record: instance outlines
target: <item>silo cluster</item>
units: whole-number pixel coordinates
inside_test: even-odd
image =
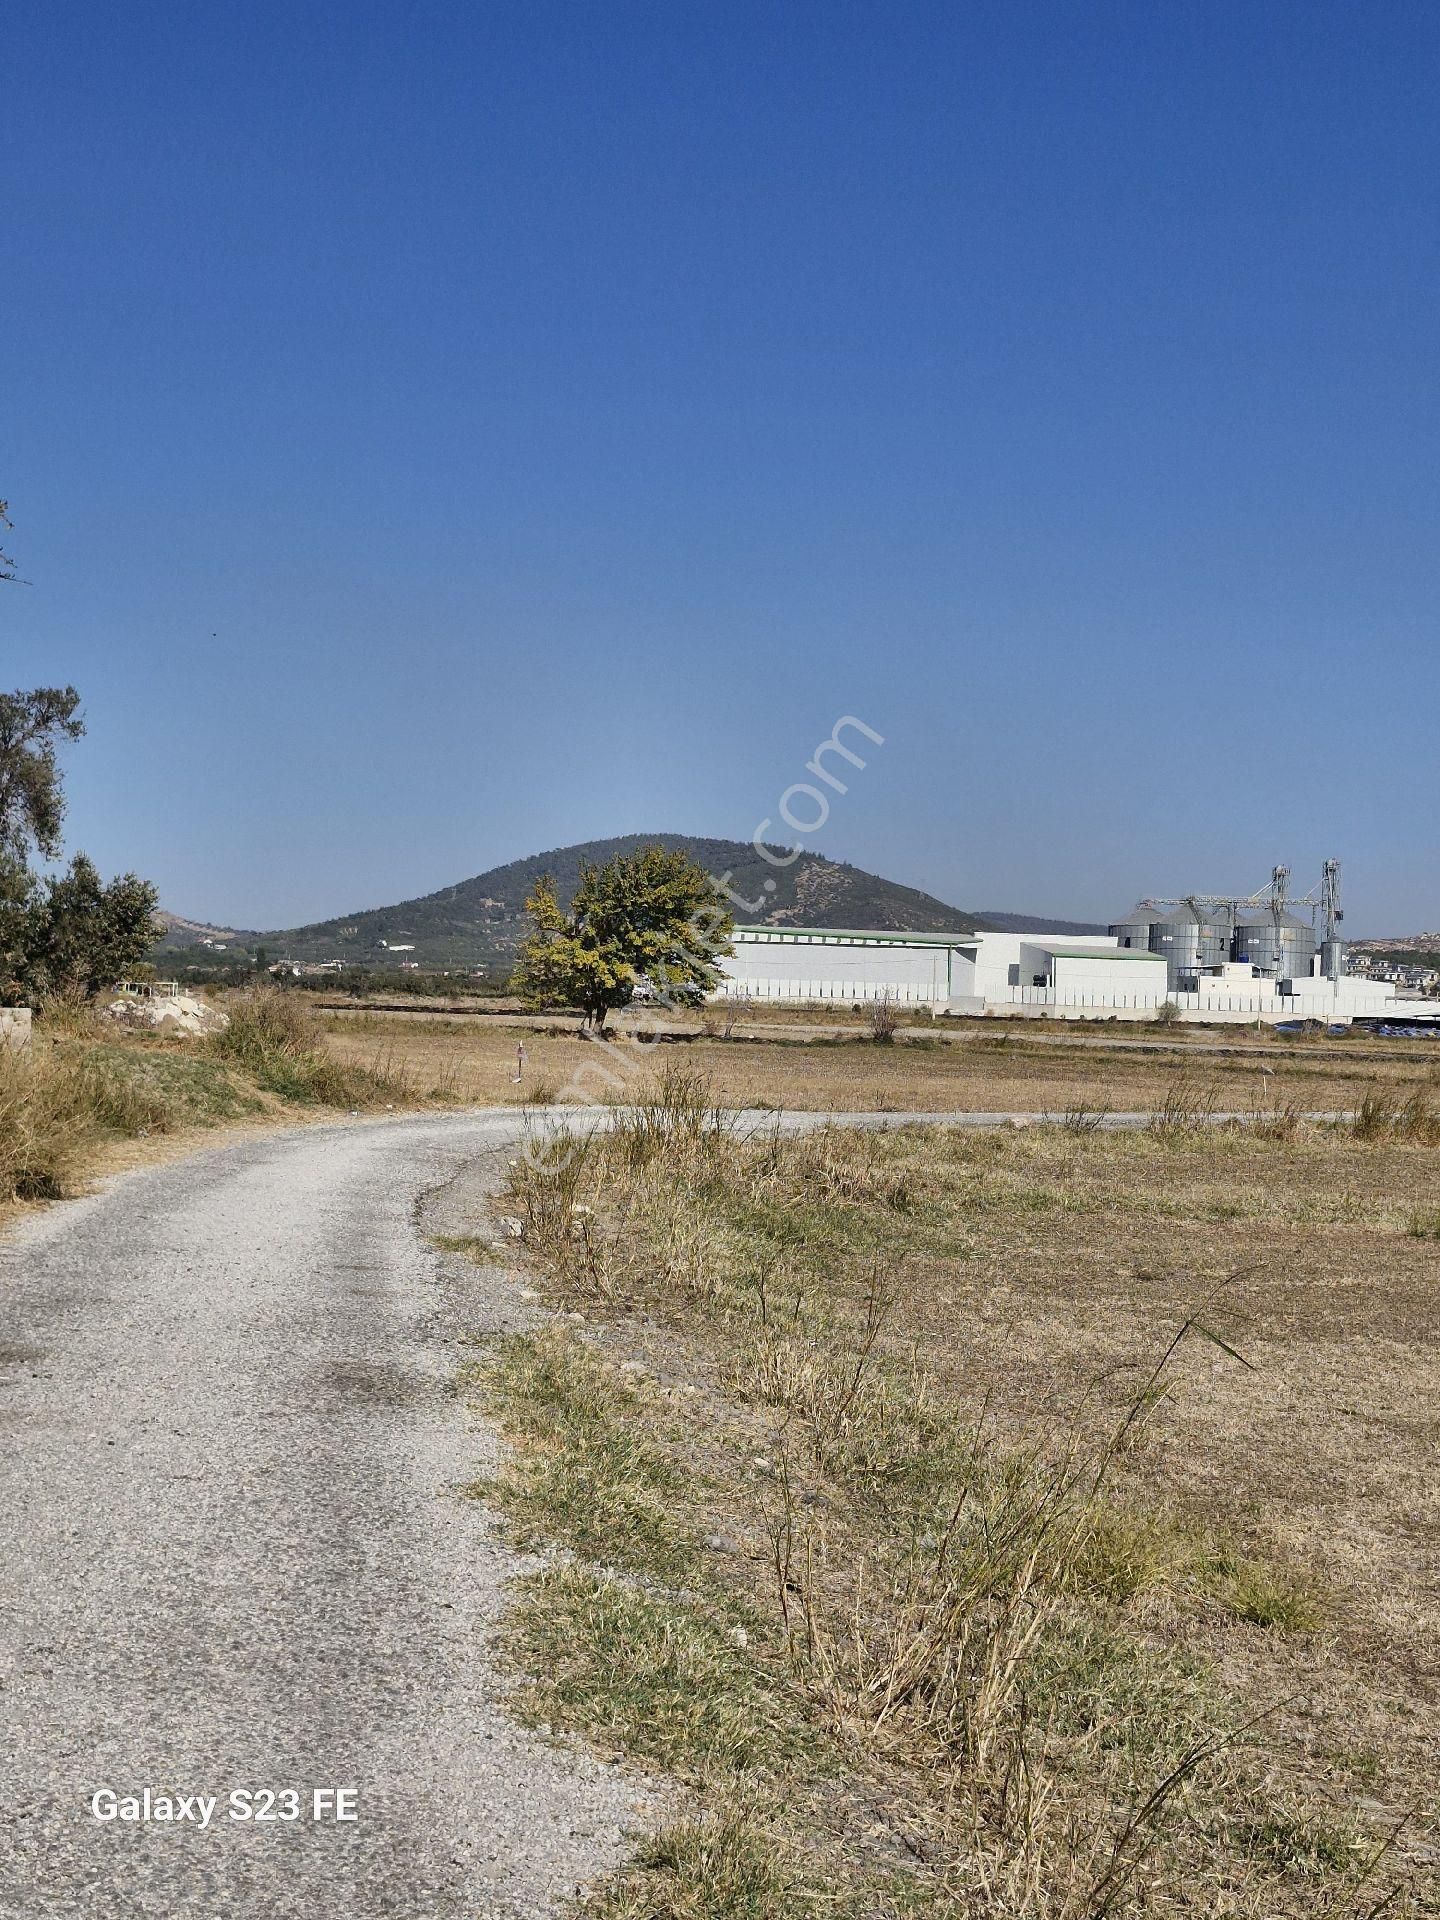
[[[1310,924],[1290,913],[1269,908],[1248,909],[1237,914],[1229,907],[1186,900],[1174,902],[1141,902],[1126,916],[1108,929],[1122,948],[1151,951],[1166,957],[1170,991],[1193,990],[1197,976],[1232,961],[1249,965],[1278,980],[1310,976],[1316,953],[1316,935]]]

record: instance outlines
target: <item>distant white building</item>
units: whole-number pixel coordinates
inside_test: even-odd
[[[952,994],[959,950],[954,936],[770,927],[737,927],[733,935],[734,956],[720,961],[727,980],[720,996],[745,995],[758,1000],[801,1002],[857,1002],[887,998],[902,1004],[942,1005]]]
[[[1197,973],[1193,990],[1172,990],[1165,954],[1123,945],[1115,935],[1058,936],[987,931],[961,935],[747,925],[733,932],[734,955],[721,961],[724,983],[715,997],[777,1002],[854,1005],[878,1000],[958,1014],[1017,1014],[1064,1019],[1151,1018],[1167,1000],[1191,1020],[1235,1021],[1315,1019],[1347,1024],[1354,1018],[1436,1019],[1440,1012],[1435,1001],[1401,1001],[1392,984],[1345,976],[1333,981],[1318,974],[1286,981],[1261,973],[1251,965],[1227,962]]]
[[[986,932],[967,935],[768,927],[738,927],[733,935],[734,957],[721,962],[727,979],[723,994],[744,994],[757,1000],[856,1003],[885,999],[900,1003],[979,1013],[1051,993],[1063,1001],[1131,1010],[1153,1009],[1165,996],[1167,969],[1163,956],[1125,950],[1109,936],[1051,936]]]

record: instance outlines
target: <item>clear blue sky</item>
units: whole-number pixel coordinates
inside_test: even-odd
[[[0,680],[76,682],[91,733],[70,755],[70,845],[155,877],[175,910],[245,924],[282,924],[421,892],[551,844],[646,827],[749,836],[840,713],[858,714],[886,738],[811,844],[963,903],[1107,918],[1143,891],[1256,887],[1281,858],[1305,885],[1327,852],[1345,859],[1354,932],[1440,924],[1437,390],[1440,386],[1440,12],[1431,4],[1231,3],[665,4],[21,0],[7,11],[0,484],[25,585],[0,589]]]

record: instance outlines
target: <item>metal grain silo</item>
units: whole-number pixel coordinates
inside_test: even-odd
[[[1120,921],[1110,925],[1108,931],[1111,936],[1117,938],[1121,947],[1144,951],[1149,949],[1152,925],[1163,916],[1164,909],[1141,901],[1127,916]]]
[[[1229,916],[1223,910],[1199,906],[1188,901],[1167,909],[1151,925],[1150,950],[1166,957],[1168,972],[1168,985],[1171,990],[1188,990],[1196,975],[1207,968],[1220,966],[1229,956]]]
[[[1292,917],[1281,929],[1282,957],[1281,976],[1284,980],[1310,977],[1313,973],[1317,947],[1316,932],[1310,924]]]
[[[1234,957],[1237,962],[1248,963],[1266,973],[1275,973],[1277,969],[1279,944],[1275,931],[1273,914],[1266,909],[1250,909],[1238,915],[1234,938]]]
[[[1235,932],[1235,957],[1278,979],[1306,978],[1312,973],[1316,947],[1314,928],[1293,914],[1257,909],[1240,915]]]

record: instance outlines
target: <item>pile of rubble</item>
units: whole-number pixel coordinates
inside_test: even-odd
[[[142,992],[122,991],[101,1002],[98,1010],[103,1017],[131,1030],[144,1031],[175,1037],[202,1037],[220,1031],[229,1025],[229,1014],[199,998],[181,992],[163,996]]]

